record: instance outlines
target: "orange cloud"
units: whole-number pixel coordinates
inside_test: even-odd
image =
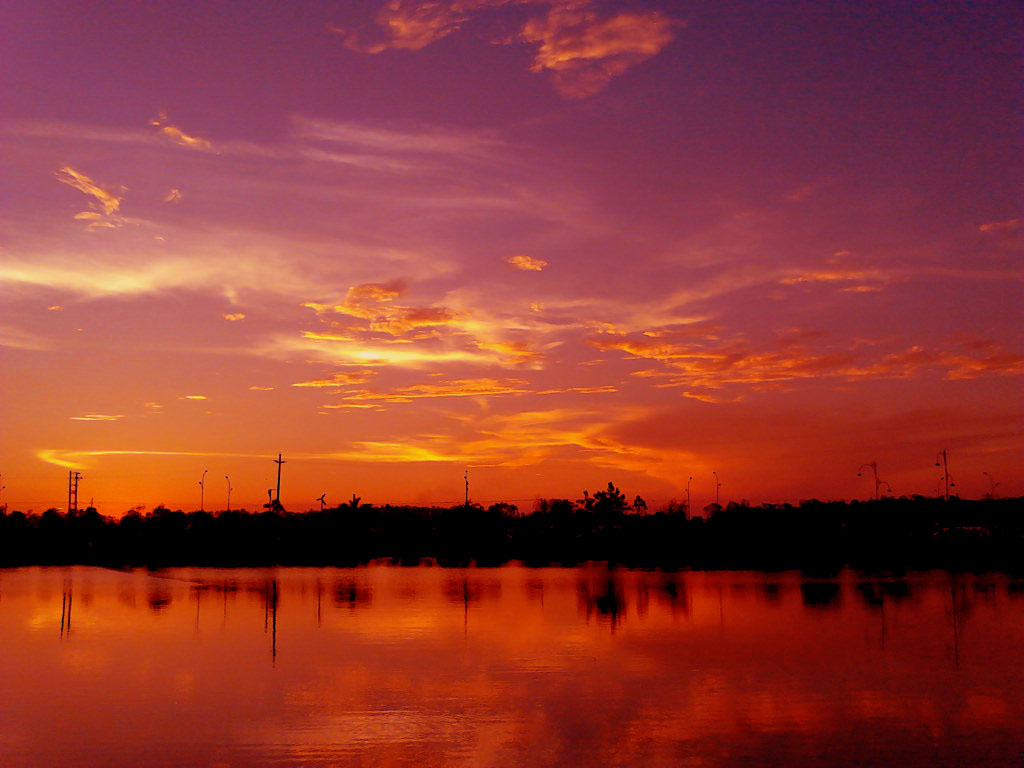
[[[86,421],[116,421],[125,417],[122,415],[108,415],[102,414],[88,413],[84,415],[69,417],[71,420]]]
[[[336,373],[329,379],[323,379],[294,383],[290,386],[297,387],[313,387],[317,388],[330,387],[341,387],[365,383],[376,375],[376,371],[365,369],[360,371],[348,372],[340,372]]]
[[[118,214],[123,197],[117,196],[100,186],[86,175],[66,165],[56,172],[57,180],[94,198],[96,202],[91,202],[90,206],[93,210],[80,212],[74,215],[75,219],[90,221],[87,229],[94,229],[98,227],[116,228],[124,225],[125,219]]]
[[[160,133],[174,141],[180,145],[205,151],[212,151],[213,147],[212,143],[206,139],[188,134],[178,127],[170,123],[165,112],[161,112],[158,117],[150,120],[149,124],[159,129]]]
[[[542,271],[549,263],[543,260],[534,258],[526,255],[515,255],[507,259],[507,263],[517,269],[527,271]]]
[[[1024,223],[1024,219],[1019,218],[1015,218],[1002,221],[986,223],[979,226],[979,230],[986,233],[999,232],[1015,231],[1021,228]]]
[[[625,12],[609,16],[597,12],[597,4],[577,3],[556,4],[545,16],[529,20],[520,31],[520,40],[539,45],[531,69],[535,72],[551,71],[556,90],[566,97],[580,98],[592,95],[603,89],[612,79],[660,52],[674,37],[673,30],[682,23],[658,11],[638,12]]]
[[[183,198],[183,195],[179,189],[173,187],[167,194],[164,198],[164,202],[171,203],[175,203],[179,201]]]
[[[375,400],[390,402],[411,402],[416,399],[431,398],[492,396],[514,394],[526,394],[530,390],[524,387],[527,382],[512,379],[500,380],[489,378],[478,378],[474,379],[462,379],[432,383],[417,384],[399,388],[389,393],[380,393],[369,391],[356,392],[346,396],[346,400],[370,401]]]
[[[344,28],[328,24],[328,30],[340,35],[349,49],[375,54],[394,49],[417,51],[453,33],[485,11],[515,2],[520,5],[548,6],[546,12],[527,20],[516,33],[494,38],[499,45],[520,42],[538,46],[531,71],[552,73],[556,89],[565,96],[575,98],[589,96],[603,89],[611,79],[660,52],[673,38],[675,29],[683,23],[658,11],[607,14],[601,4],[585,0],[389,0],[375,18],[377,40],[369,40],[365,30]]]
[[[225,319],[230,322],[236,322],[242,320],[246,318],[246,314],[238,312],[240,313],[226,313],[221,316]]]

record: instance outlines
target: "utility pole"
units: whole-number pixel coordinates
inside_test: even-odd
[[[230,513],[230,500],[232,489],[229,476],[225,474],[225,479],[227,482],[227,512]]]
[[[2,511],[5,515],[7,510],[7,509],[5,505],[0,504],[0,511]],[[3,482],[0,482],[0,494],[7,487],[1,483]],[[0,480],[2,480],[2,475],[0,475]]]
[[[464,506],[468,509],[468,497],[469,491],[468,472],[468,468],[464,472],[465,490],[465,499]]]
[[[691,475],[688,479],[686,486],[686,504],[685,519],[691,519],[691,498],[690,485],[692,481],[693,477]]]
[[[69,470],[68,501],[68,506],[67,510],[69,515],[78,512],[78,492],[79,482],[82,477],[81,472]]]
[[[280,452],[277,460],[272,460],[278,465],[277,472],[277,479],[275,503],[280,508],[280,496],[281,474],[281,467],[286,461],[282,459],[282,455]]]

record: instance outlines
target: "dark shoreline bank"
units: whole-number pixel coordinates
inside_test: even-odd
[[[413,566],[427,559],[443,566],[497,566],[514,560],[528,566],[573,565],[595,561],[636,568],[781,571],[790,569],[828,576],[846,567],[868,572],[945,569],[1024,573],[1024,499],[965,500],[916,497],[865,502],[821,502],[753,507],[735,503],[706,510],[709,517],[688,519],[683,508],[648,513],[631,509],[621,494],[603,493],[574,504],[567,500],[540,500],[532,513],[522,514],[512,505],[435,508],[347,505],[319,512],[287,513],[282,510],[184,513],[159,507],[150,514],[129,513],[117,521],[88,510],[67,517],[51,509],[41,515],[0,514],[0,567],[31,565],[100,565],[114,567],[159,567],[354,566],[378,560]]]

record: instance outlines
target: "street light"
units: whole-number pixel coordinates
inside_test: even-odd
[[[947,450],[944,449],[937,454],[935,466],[942,466],[943,468],[944,474],[942,479],[944,483],[944,500],[949,501],[949,487],[955,487],[955,483],[952,480],[951,476],[948,471],[948,465]],[[941,462],[938,460],[941,456]]]
[[[225,479],[227,482],[227,512],[230,512],[230,499],[231,493],[233,489],[232,489],[229,476],[225,474]]]
[[[875,500],[879,501],[879,489],[881,485],[885,485],[891,494],[892,489],[886,481],[879,479],[876,461],[866,464],[862,464],[859,469],[857,475],[859,477],[863,476],[863,470],[869,467],[872,471],[874,480]]]
[[[691,475],[688,479],[686,486],[686,496],[687,500],[686,507],[686,517],[688,520],[691,516],[691,500],[690,485],[692,481],[693,477]]]
[[[204,504],[205,482],[205,477],[208,471],[207,469],[204,469],[201,479],[198,484],[200,485],[201,491],[201,499],[200,512],[204,512]]]

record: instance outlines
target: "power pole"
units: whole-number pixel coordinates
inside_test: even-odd
[[[277,460],[272,460],[278,465],[277,472],[277,479],[275,503],[280,508],[280,496],[281,474],[281,465],[288,462],[282,459],[282,455],[280,452]]]
[[[78,512],[78,493],[79,483],[82,476],[79,471],[69,471],[68,511],[69,515]]]
[[[468,496],[469,490],[468,473],[468,469],[466,469],[464,474],[465,488],[465,499],[464,506],[468,509]]]

